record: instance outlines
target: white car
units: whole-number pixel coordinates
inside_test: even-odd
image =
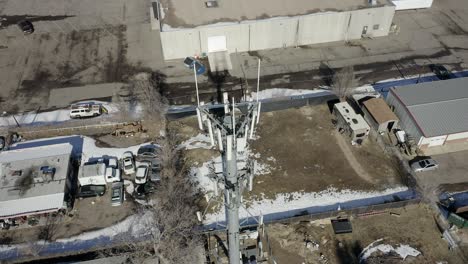
[[[135,173],[135,165],[133,157],[133,153],[129,151],[125,152],[124,151],[122,158],[122,165],[123,171],[125,175],[130,175],[134,173]]]
[[[120,170],[118,168],[108,167],[107,167],[105,171],[105,178],[107,183],[118,182],[122,181],[121,180]]]
[[[141,163],[137,168],[136,172],[135,183],[138,184],[145,184],[147,181],[149,170],[149,164],[147,163]]]
[[[97,104],[74,104],[76,105],[71,105],[70,112],[70,118],[95,117],[98,116],[102,114],[102,110],[101,105]]]
[[[439,166],[437,162],[435,160],[428,158],[429,159],[424,159],[413,163],[412,162],[411,167],[414,172],[422,172],[434,170],[438,168]]]

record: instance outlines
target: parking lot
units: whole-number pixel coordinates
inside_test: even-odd
[[[150,30],[147,1],[104,0],[96,1],[68,1],[50,0],[42,1],[40,5],[34,0],[9,1],[0,2],[0,15],[2,22],[0,29],[0,86],[2,111],[15,113],[30,110],[45,109],[55,106],[54,102],[49,102],[49,95],[53,100],[54,90],[69,87],[73,87],[62,100],[62,104],[84,99],[106,98],[113,101],[120,92],[125,92],[125,87],[119,84],[136,73],[161,66],[158,34]],[[25,36],[15,24],[25,17],[34,24],[35,32]],[[93,85],[102,83],[118,83],[107,88],[97,87],[93,89]],[[92,86],[83,88],[86,84]]]
[[[468,164],[467,159],[468,155],[468,151],[458,151],[460,152],[455,152],[437,155],[431,157],[439,163],[439,167],[437,170],[422,172],[416,174],[417,179],[421,187],[429,189],[434,189],[441,185],[442,185],[441,191],[445,190],[449,191],[453,190],[464,191],[460,190],[468,181],[467,173],[468,169]],[[461,187],[459,189],[457,185]]]

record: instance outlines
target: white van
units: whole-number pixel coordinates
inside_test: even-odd
[[[95,117],[101,115],[102,111],[101,105],[97,104],[74,104],[76,105],[71,105],[70,113],[70,117],[72,118],[91,117]]]

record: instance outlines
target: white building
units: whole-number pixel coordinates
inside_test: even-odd
[[[413,138],[420,149],[425,150],[431,147],[453,144],[468,143],[468,78],[458,78],[448,80],[423,83],[412,85],[391,88],[386,99],[388,103],[400,120],[400,125],[407,134]]]
[[[67,208],[65,202],[66,196],[70,193],[72,186],[71,180],[69,176],[72,167],[70,162],[72,150],[72,145],[68,143],[0,152],[0,219],[6,219],[52,212]]]
[[[187,56],[200,56],[207,55],[212,69],[214,64],[218,67],[230,67],[230,53],[278,48],[291,47],[337,41],[345,41],[357,39],[364,37],[378,37],[388,35],[395,11],[395,5],[389,0],[288,0],[230,0],[208,1],[178,0],[161,0],[152,5],[152,16],[153,24],[159,25],[163,52],[165,60],[185,58]],[[208,7],[211,1],[213,7]]]

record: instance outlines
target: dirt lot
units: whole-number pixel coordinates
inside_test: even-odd
[[[247,198],[273,198],[277,193],[298,192],[316,192],[332,187],[340,189],[365,190],[382,190],[389,187],[393,187],[401,183],[396,163],[392,157],[386,155],[373,139],[368,138],[362,146],[353,146],[341,135],[334,130],[331,120],[333,117],[330,113],[327,105],[318,105],[272,112],[262,114],[257,133],[257,139],[251,142],[252,154],[255,159],[266,167],[260,175],[256,175],[253,192],[245,194]],[[170,123],[172,129],[183,141],[200,134],[195,116],[175,121]],[[185,157],[195,165],[200,165],[219,154],[215,149],[197,149],[185,150]]]
[[[110,190],[108,189],[104,196],[95,198],[87,198],[80,200],[76,200],[72,214],[61,218],[56,218],[57,220],[48,222],[49,224],[39,226],[27,227],[19,229],[13,229],[0,231],[0,238],[1,244],[12,244],[21,243],[43,239],[53,240],[61,238],[65,238],[77,235],[84,232],[99,229],[110,226],[121,221],[130,215],[134,214],[134,203],[132,198],[127,195],[127,199],[122,206],[111,206],[110,201]]]
[[[341,189],[346,188],[357,190],[383,189],[400,183],[400,178],[395,168],[396,164],[392,157],[386,156],[380,147],[370,138],[361,146],[351,146],[350,142],[335,130],[331,121],[333,117],[330,113],[327,105],[319,105],[266,113],[262,116],[257,134],[259,138],[252,142],[253,153],[258,153],[261,157],[256,159],[261,163],[267,164],[272,168],[270,173],[256,176],[255,193],[263,193],[267,195],[282,192],[290,192],[294,191],[305,192],[319,191],[331,186]]]
[[[268,227],[268,234],[272,242],[273,255],[278,263],[347,263],[359,263],[357,257],[367,245],[382,238],[384,243],[396,247],[400,244],[406,244],[421,252],[420,256],[414,257],[408,256],[404,262],[398,255],[388,256],[379,260],[375,259],[371,262],[371,258],[368,259],[368,263],[451,263],[465,263],[459,254],[449,250],[447,242],[442,239],[433,218],[432,213],[428,206],[421,204],[391,210],[382,214],[351,219],[353,229],[352,233],[335,235],[329,219],[313,221],[296,222],[288,224],[275,224]],[[319,243],[319,248],[315,250],[305,247],[305,240]],[[328,262],[320,260],[320,254],[324,255]],[[400,216],[390,215],[390,212],[400,214]]]

